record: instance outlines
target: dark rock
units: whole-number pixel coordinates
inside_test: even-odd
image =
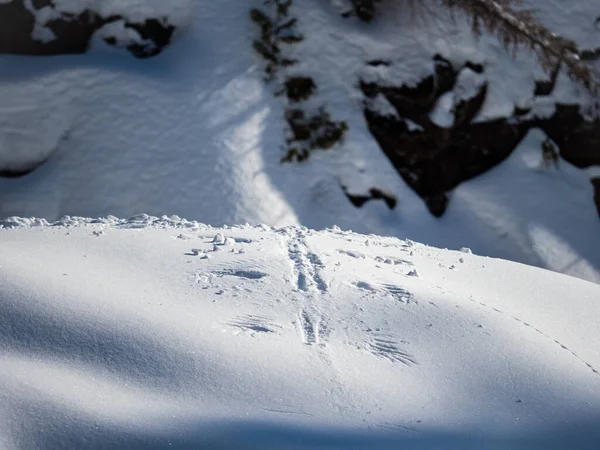
[[[286,80],[284,86],[285,92],[288,99],[293,102],[299,102],[307,99],[312,96],[313,93],[316,88],[316,85],[313,79],[309,77],[299,76],[294,76],[296,77],[291,77]]]
[[[127,48],[132,54],[138,58],[148,58],[156,55],[162,52],[162,50],[170,44],[175,28],[174,26],[168,24],[166,20],[160,21],[156,19],[147,19],[143,24],[133,23],[128,23],[127,26],[136,30],[145,43],[134,43],[127,46]]]
[[[552,117],[545,119],[537,119],[533,124],[543,130],[556,144],[560,150],[560,155],[563,159],[576,166],[582,168],[588,167],[594,165],[600,165],[600,119],[590,120],[586,120],[581,111],[581,107],[577,105],[557,104],[555,112]]]
[[[536,80],[535,83],[534,96],[546,96],[551,95],[555,88],[558,77],[560,70],[560,64],[558,64],[550,74],[549,80]]]
[[[600,46],[599,48],[589,49],[583,50],[580,54],[579,56],[582,61],[596,61],[600,59]]]
[[[85,52],[92,35],[98,27],[89,12],[85,12],[75,20],[56,20],[48,23],[48,28],[56,35],[56,39],[46,43],[34,40],[31,36],[35,24],[33,15],[25,8],[23,0],[16,0],[11,2],[0,4],[0,53],[39,55],[46,55],[80,53]],[[37,0],[36,6],[47,6],[51,4],[50,0]]]
[[[435,55],[435,72],[415,86],[383,86],[372,83],[361,82],[360,86],[366,98],[372,98],[379,94],[384,96],[397,112],[397,116],[383,116],[365,106],[364,113],[370,131],[392,164],[405,181],[424,201],[432,214],[438,217],[443,214],[448,204],[447,193],[464,181],[482,174],[508,157],[532,127],[540,127],[559,149],[560,157],[581,168],[600,164],[600,118],[586,120],[579,105],[557,104],[555,113],[549,118],[531,118],[531,107],[521,108],[515,106],[513,116],[480,122],[473,122],[485,102],[488,87],[484,83],[474,97],[460,101],[454,108],[454,125],[449,128],[440,127],[429,118],[441,95],[455,88],[459,72],[443,56]],[[552,93],[558,71],[554,71],[547,85],[537,85],[536,92],[542,95],[548,95]],[[477,65],[468,62],[462,67],[476,71],[481,68]],[[407,119],[417,124],[419,128],[409,127]]]
[[[435,195],[431,197],[427,197],[424,199],[427,207],[433,216],[437,217],[441,217],[445,212],[449,201],[447,195],[445,193],[441,194]]]
[[[429,76],[421,81],[415,86],[405,86],[393,87],[381,86],[374,83],[360,82],[360,88],[365,96],[369,98],[374,98],[380,93],[386,98],[397,111],[405,111],[407,115],[405,117],[418,123],[421,123],[421,118],[428,115],[435,105],[436,101],[436,81],[434,76]]]
[[[360,19],[366,22],[372,21],[375,16],[376,10],[375,3],[379,0],[352,0],[352,4],[354,9],[355,15]]]
[[[93,34],[104,25],[119,20],[124,20],[121,16],[102,17],[93,11],[87,10],[78,15],[64,15],[62,18],[50,21],[45,25],[55,34],[55,39],[48,42],[39,41],[32,38],[32,33],[35,24],[34,15],[24,7],[24,0],[15,0],[11,2],[0,4],[0,53],[31,55],[79,54],[86,52]],[[133,42],[123,45],[133,54],[140,59],[156,55],[170,44],[175,27],[167,23],[165,18],[150,18],[141,23],[131,23],[126,21],[126,27],[136,30],[140,37],[139,42]],[[52,6],[52,0],[37,0],[32,4],[37,8]],[[104,40],[111,45],[118,45],[117,39],[109,37]]]
[[[454,115],[455,119],[454,123],[456,128],[469,127],[472,122],[481,109],[486,98],[487,94],[487,84],[484,84],[475,96],[469,99],[464,99],[457,103],[454,109]]]
[[[515,105],[513,112],[513,116],[519,117],[524,116],[530,113],[532,109],[531,106],[521,106]]]
[[[554,87],[554,83],[550,80],[536,80],[535,83],[534,96],[547,96],[551,94]]]
[[[366,83],[360,84],[367,98],[381,93],[397,111],[398,117],[381,115],[366,106],[364,113],[369,129],[392,164],[408,185],[422,197],[432,214],[438,217],[443,214],[448,204],[447,193],[463,181],[477,176],[493,167],[508,157],[530,128],[527,123],[505,119],[498,119],[484,122],[472,123],[486,99],[487,85],[482,85],[476,95],[457,104],[454,112],[455,122],[451,128],[443,128],[434,123],[429,116],[441,96],[454,88],[459,74],[448,61],[437,55],[434,75],[427,77],[415,87],[384,87]],[[417,123],[422,129],[409,128],[406,118]]]
[[[368,195],[350,194],[345,186],[342,186],[343,191],[346,196],[349,200],[355,207],[360,208],[369,201],[374,200],[383,200],[389,209],[392,210],[396,207],[397,203],[396,197],[377,188],[370,188]]]
[[[484,72],[484,68],[483,64],[470,62],[471,61],[467,61],[464,66],[464,67],[468,68],[474,72],[480,74],[482,74]]]
[[[439,54],[433,56],[435,72],[436,91],[435,91],[437,98],[452,90],[456,82],[459,71],[455,70],[451,62]]]

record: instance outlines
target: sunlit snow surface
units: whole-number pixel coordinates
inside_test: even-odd
[[[157,57],[141,61],[96,40],[90,54],[44,58],[0,56],[0,170],[19,170],[50,158],[34,173],[18,179],[0,179],[0,218],[16,215],[56,220],[66,214],[84,216],[129,215],[144,212],[156,215],[176,214],[216,226],[248,222],[279,226],[299,224],[319,229],[336,225],[359,232],[402,237],[453,249],[468,245],[474,252],[535,265],[593,281],[600,282],[600,227],[588,173],[563,162],[558,169],[541,167],[541,133],[534,130],[507,162],[455,190],[447,213],[441,220],[430,216],[421,200],[402,181],[368,132],[362,112],[362,98],[356,85],[369,59],[392,60],[397,71],[386,75],[390,81],[414,83],[431,71],[433,54],[441,53],[459,65],[467,59],[484,63],[489,95],[479,119],[502,116],[511,112],[515,103],[529,101],[538,68],[533,57],[526,53],[515,59],[492,37],[473,38],[466,23],[449,21],[439,10],[393,10],[371,25],[340,17],[340,9],[331,2],[320,0],[296,1],[291,10],[305,39],[290,54],[300,62],[292,71],[313,77],[318,85],[314,102],[326,104],[334,119],[347,121],[350,129],[341,147],[314,156],[305,164],[280,164],[284,134],[282,99],[273,97],[274,87],[263,83],[263,63],[250,46],[258,31],[247,15],[250,7],[263,5],[261,0],[96,1],[60,0],[59,11],[76,12],[88,6],[106,13],[119,13],[136,20],[157,11],[181,26],[171,47]],[[555,30],[589,47],[600,47],[600,30],[594,29],[593,18],[598,15],[596,0],[572,2],[527,0],[523,7],[536,7],[541,18]],[[374,186],[392,194],[399,200],[396,209],[390,212],[382,202],[370,202],[361,209],[354,208],[343,194],[341,184],[356,193],[365,193]],[[556,99],[574,102],[584,94],[563,76],[557,86]],[[447,124],[448,100],[438,106],[439,120]]]
[[[159,219],[143,215],[126,220],[65,218],[52,226],[43,220],[12,218],[1,223],[0,242],[0,449],[64,448],[325,448],[596,449],[600,438],[596,425],[600,419],[599,286],[532,267],[472,255],[469,251],[445,251],[408,241],[331,230],[317,233],[304,228],[235,227],[218,229],[174,217]]]

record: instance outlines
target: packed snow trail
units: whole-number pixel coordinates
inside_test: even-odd
[[[290,448],[438,448],[442,441],[445,448],[593,448],[600,437],[594,425],[600,417],[600,357],[597,351],[600,288],[594,284],[523,265],[429,247],[409,241],[344,232],[339,229],[317,232],[304,228],[234,227],[218,229],[174,217],[160,219],[142,215],[127,220],[66,218],[51,225],[44,220],[12,218],[2,222],[0,238],[0,449],[60,448]]]

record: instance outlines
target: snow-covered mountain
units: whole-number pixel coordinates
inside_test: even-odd
[[[174,217],[159,219],[143,215],[126,220],[67,218],[51,226],[43,220],[12,219],[0,233],[0,449],[65,448],[177,448],[464,449],[595,449],[600,441],[597,426],[600,415],[600,356],[597,349],[600,288],[595,284],[519,264],[476,256],[467,251],[440,250],[409,241],[331,230],[316,233],[305,228],[231,227],[218,229]]]
[[[517,261],[600,282],[600,240],[595,238],[599,225],[590,173],[561,160],[558,168],[544,167],[540,145],[546,135],[533,129],[506,162],[453,190],[446,214],[440,219],[431,216],[423,202],[398,174],[369,131],[363,112],[365,98],[358,81],[372,76],[414,84],[432,69],[432,56],[437,53],[458,64],[468,61],[484,64],[488,93],[477,121],[508,115],[516,105],[531,105],[534,83],[541,73],[535,58],[525,52],[515,60],[491,35],[476,39],[462,20],[450,21],[442,10],[400,7],[378,17],[375,24],[362,23],[356,18],[342,18],[347,2],[295,1],[290,10],[303,41],[285,50],[299,63],[286,69],[286,75],[310,76],[316,83],[315,95],[303,107],[325,107],[332,118],[349,126],[342,142],[327,152],[314,152],[307,162],[283,164],[286,109],[295,105],[275,95],[279,82],[264,83],[264,62],[251,46],[261,32],[249,17],[250,8],[265,8],[261,0],[138,2],[58,1],[42,9],[27,1],[35,17],[35,38],[51,38],[53,20],[93,11],[103,17],[121,17],[95,31],[89,54],[42,57],[0,55],[0,170],[7,175],[43,165],[24,177],[0,179],[0,216],[33,216],[55,221],[64,215],[92,216],[148,214],[175,214],[214,225],[250,222],[278,226],[298,224],[318,229],[335,225],[360,232],[405,237],[436,246],[457,249],[466,245],[478,253]],[[536,6],[540,17],[554,30],[591,48],[600,46],[600,33],[594,26],[595,0],[578,1],[576,6],[559,1],[530,2],[525,7]],[[126,46],[129,38],[139,47],[144,44],[142,28],[131,28],[129,23],[160,16],[162,27],[176,26],[172,44],[156,57],[139,60],[113,46]],[[586,92],[561,74],[553,95],[533,103],[536,112],[548,114],[556,101],[579,101]],[[359,209],[345,195],[368,196],[372,187],[396,200],[393,211],[382,201],[371,201]],[[454,100],[446,94],[430,116],[440,127],[447,123]],[[390,61],[390,68],[368,68],[367,61]],[[467,93],[469,84],[458,86]]]

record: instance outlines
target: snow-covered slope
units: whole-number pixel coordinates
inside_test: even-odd
[[[515,263],[475,256],[467,251],[445,251],[407,241],[343,232],[337,229],[317,233],[304,228],[237,227],[216,229],[193,222],[140,216],[125,220],[111,218],[93,221],[69,217],[50,227],[44,220],[10,219],[0,231],[0,449],[61,448],[396,448],[595,449],[600,439],[596,425],[600,418],[599,287],[594,284]]]
[[[563,163],[560,169],[541,169],[540,135],[534,131],[507,163],[478,179],[460,186],[454,193],[447,215],[440,220],[431,217],[420,198],[402,181],[369,133],[362,112],[362,97],[356,86],[367,59],[393,58],[407,70],[396,75],[402,80],[417,80],[431,68],[431,56],[439,51],[460,62],[468,58],[487,63],[490,78],[489,97],[482,115],[493,118],[511,111],[515,102],[530,97],[537,65],[529,54],[515,62],[495,38],[485,37],[479,45],[462,22],[449,22],[438,11],[388,14],[374,27],[341,17],[336,2],[310,0],[296,1],[292,9],[305,40],[293,52],[300,63],[293,70],[313,77],[318,85],[317,94],[336,120],[345,120],[350,127],[343,145],[301,164],[281,164],[284,122],[282,102],[263,81],[263,63],[250,46],[258,31],[248,18],[249,8],[262,6],[262,0],[178,1],[163,5],[157,13],[172,14],[187,21],[171,48],[155,58],[139,61],[98,41],[89,55],[39,58],[0,55],[0,170],[15,169],[49,158],[42,167],[20,179],[0,179],[0,216],[33,216],[55,221],[65,214],[97,217],[111,214],[125,216],[145,212],[156,215],[176,214],[217,226],[245,222],[278,226],[299,224],[319,229],[335,225],[360,232],[405,237],[441,247],[469,246],[474,252],[539,266],[599,282],[600,240],[595,239],[599,225],[588,173]],[[600,33],[578,23],[597,10],[594,0],[581,0],[576,9],[556,0],[538,5],[544,20],[573,39],[585,39],[590,46],[600,45]],[[357,210],[347,200],[340,185],[360,194],[375,186],[396,196],[399,205],[392,212],[381,202],[372,202]],[[164,2],[94,2],[93,6],[136,18],[141,6]],[[557,87],[558,97],[573,99],[582,94],[563,78]],[[57,3],[63,11],[76,11],[93,3],[65,0]]]

